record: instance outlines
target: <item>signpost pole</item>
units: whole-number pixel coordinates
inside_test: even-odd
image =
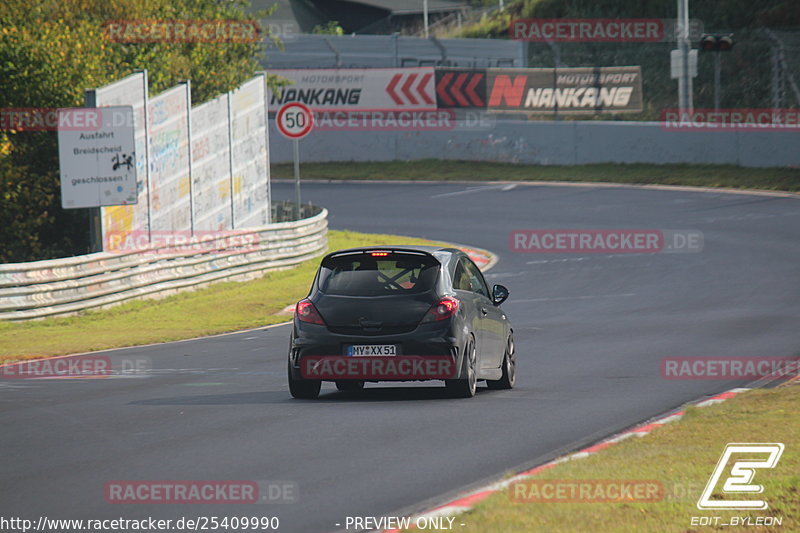
[[[693,110],[693,85],[690,70],[690,55],[691,45],[689,33],[689,0],[678,0],[678,49],[680,50],[681,64],[681,70],[679,78],[679,107],[681,111],[691,113]]]
[[[720,108],[721,94],[721,65],[720,52],[713,53],[714,59],[714,95],[715,111],[719,112]]]
[[[423,8],[424,30],[424,35],[426,39],[429,37],[429,29],[428,6],[428,0],[423,0]]]
[[[292,142],[295,186],[295,199],[293,213],[295,220],[300,220],[301,212],[300,174],[299,163],[299,140],[307,135],[314,128],[314,118],[312,110],[304,104],[297,102],[292,102],[281,106],[277,113],[275,120],[278,131]]]
[[[301,201],[300,182],[299,159],[299,140],[294,138],[293,143],[294,170],[295,188],[295,196],[294,217],[295,221],[300,219],[300,207]]]
[[[94,253],[103,251],[102,222],[102,207],[88,207],[89,227],[89,253]],[[84,106],[87,108],[97,108],[97,103],[96,92],[93,88],[85,91],[84,100]]]
[[[102,207],[93,207],[88,209],[89,218],[90,244],[90,253],[101,252],[103,251],[102,227],[101,219]]]

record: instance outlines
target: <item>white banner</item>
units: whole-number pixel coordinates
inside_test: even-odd
[[[370,69],[277,69],[270,72],[289,80],[293,83],[282,88],[279,94],[269,93],[269,104],[271,109],[277,109],[283,104],[291,102],[302,102],[315,111],[334,110],[427,110],[436,109],[434,67],[420,67],[422,68]]]
[[[149,152],[151,216],[151,231],[182,231],[191,229],[189,166],[188,122],[189,106],[186,85],[179,85],[160,94],[148,102]]]
[[[257,76],[230,93],[231,145],[233,217],[234,229],[263,225],[270,223],[270,171],[269,166],[267,122],[265,103],[265,76]]]
[[[127,105],[132,106],[135,132],[135,158],[137,182],[137,200],[134,205],[103,207],[102,212],[102,222],[103,242],[107,242],[107,236],[112,233],[145,232],[149,231],[148,209],[149,201],[148,194],[146,133],[145,124],[145,106],[147,85],[145,73],[137,72],[123,79],[94,91],[95,107]]]
[[[228,121],[228,99],[230,95],[226,94],[192,109],[192,170],[193,176],[192,191],[195,209],[195,230],[223,230],[232,228],[230,157],[230,145]]]

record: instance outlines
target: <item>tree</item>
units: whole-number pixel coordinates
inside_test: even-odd
[[[50,108],[82,106],[85,88],[99,87],[128,75],[138,69],[147,69],[152,95],[156,94],[186,79],[192,79],[192,100],[195,105],[235,88],[259,70],[258,56],[263,48],[260,37],[252,42],[165,42],[127,43],[112,39],[108,32],[109,23],[116,21],[171,21],[182,20],[205,21],[254,21],[268,13],[250,14],[245,1],[187,0],[130,0],[122,3],[103,0],[66,0],[39,2],[24,0],[5,0],[0,6],[0,110],[11,108]],[[81,254],[87,251],[88,230],[87,215],[83,210],[63,210],[61,206],[56,132],[52,131],[28,131],[0,122],[0,164],[0,262],[16,262]]]

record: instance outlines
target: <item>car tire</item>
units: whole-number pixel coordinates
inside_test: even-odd
[[[321,380],[317,380],[297,379],[293,378],[290,365],[289,363],[288,372],[288,381],[290,393],[294,398],[303,399],[316,399],[319,395],[321,387]]]
[[[502,364],[502,377],[498,380],[486,380],[488,389],[501,390],[513,389],[516,379],[516,357],[513,336],[509,335]]]
[[[340,391],[346,392],[359,391],[364,389],[365,382],[360,380],[339,380],[335,382],[336,388]]]
[[[465,364],[467,374],[465,378],[459,379],[445,380],[446,387],[455,398],[470,398],[475,395],[477,386],[476,359],[476,353],[474,339],[470,339],[465,350],[466,359]]]

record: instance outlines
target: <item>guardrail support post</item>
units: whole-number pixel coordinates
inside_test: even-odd
[[[341,68],[342,65],[341,60],[341,54],[331,43],[328,38],[324,38],[323,40],[325,43],[334,54],[336,59],[335,60],[335,64],[336,68]]]

